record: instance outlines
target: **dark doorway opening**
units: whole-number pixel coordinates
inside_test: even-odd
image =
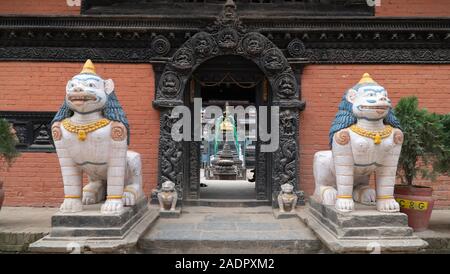
[[[193,98],[202,98],[202,126],[203,130],[209,124],[212,128],[212,132],[214,139],[220,133],[223,137],[222,141],[208,141],[205,130],[202,131],[204,139],[199,144],[199,169],[190,171],[198,173],[199,183],[198,201],[215,201],[219,200],[236,201],[257,201],[258,184],[264,184],[263,188],[267,188],[266,180],[256,180],[257,158],[257,146],[258,142],[257,135],[257,110],[259,106],[267,104],[268,85],[266,77],[254,63],[239,56],[221,56],[204,63],[193,73],[190,85],[189,100],[192,106]],[[242,106],[244,109],[250,107],[244,117],[231,116],[229,126],[224,126],[230,116],[226,112],[226,105],[233,107]],[[245,140],[238,141],[227,139],[227,134],[233,135],[233,130],[238,129],[238,124],[245,127]],[[204,111],[207,106],[216,106],[222,108],[222,117],[204,117]],[[230,172],[231,168],[220,166],[224,159],[223,154],[230,154],[226,160],[233,161],[234,175],[232,171],[230,176],[224,176],[224,168]]]
[[[231,83],[223,83],[216,86],[207,86],[201,87],[201,97],[204,105],[222,105],[226,102],[233,106],[240,105],[245,107],[249,105],[255,105],[256,101],[256,95],[255,87],[248,88]]]

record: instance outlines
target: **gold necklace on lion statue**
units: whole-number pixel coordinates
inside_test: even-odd
[[[393,130],[392,126],[388,125],[386,125],[384,129],[380,131],[372,131],[364,129],[356,125],[352,125],[350,128],[352,131],[359,135],[373,139],[375,144],[377,145],[381,143],[382,139],[386,138],[390,136]]]
[[[71,122],[69,118],[62,120],[62,124],[65,129],[72,133],[76,133],[78,137],[79,140],[82,141],[86,140],[87,136],[87,134],[103,127],[107,126],[110,122],[111,121],[105,118],[104,118],[94,122],[82,125],[78,125]]]

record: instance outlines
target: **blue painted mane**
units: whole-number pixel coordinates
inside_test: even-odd
[[[357,122],[357,118],[353,114],[352,110],[353,104],[346,100],[346,93],[343,97],[338,109],[338,111],[332,124],[329,133],[329,144],[331,148],[334,134],[339,131],[345,128],[349,127]],[[386,117],[383,121],[384,123],[392,126],[393,127],[401,129],[400,123],[399,122],[391,109]]]
[[[122,108],[114,91],[109,94],[107,98],[108,98],[104,108],[103,113],[104,117],[110,120],[120,122],[124,124],[127,129],[127,141],[129,145],[130,139],[130,135],[129,124],[125,113]],[[64,102],[59,110],[56,114],[51,123],[64,120],[64,119],[72,116],[73,112],[68,106],[64,99]]]

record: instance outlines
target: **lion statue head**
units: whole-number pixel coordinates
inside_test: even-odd
[[[390,126],[401,129],[400,123],[395,116],[392,110],[392,105],[385,88],[381,86],[372,79],[368,73],[365,73],[358,84],[346,91],[339,106],[338,112],[336,115],[329,132],[329,144],[332,145],[333,137],[335,133],[356,123],[358,119],[377,120],[383,119],[384,124],[392,125]]]
[[[87,60],[80,74],[75,75],[66,85],[66,94],[64,102],[52,121],[52,123],[64,120],[64,119],[72,116],[76,112],[82,114],[87,114],[99,111],[101,111],[104,117],[110,120],[120,122],[127,128],[129,143],[129,124],[127,118],[123,109],[119,102],[114,90],[114,83],[112,79],[105,80],[96,74],[94,65],[91,60]]]
[[[162,184],[161,191],[166,192],[171,192],[175,190],[175,183],[174,183],[171,181],[166,181]]]

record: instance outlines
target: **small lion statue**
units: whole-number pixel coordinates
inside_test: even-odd
[[[77,212],[82,211],[82,205],[95,204],[106,199],[101,208],[101,213],[112,214],[120,213],[125,206],[131,206],[144,197],[142,186],[141,161],[140,154],[127,149],[129,140],[129,126],[124,112],[114,92],[114,84],[112,80],[104,80],[96,74],[94,64],[88,59],[80,73],[67,82],[65,100],[61,108],[52,121],[52,134],[60,164],[63,178],[65,198],[60,208],[61,212]],[[83,172],[88,176],[88,184],[82,189],[82,182]]]
[[[157,196],[160,206],[160,210],[162,211],[166,210],[175,211],[178,198],[177,193],[175,189],[175,185],[176,184],[171,181],[165,181],[162,185],[160,190]]]
[[[297,204],[298,197],[297,196],[293,191],[294,190],[294,186],[288,183],[284,183],[286,184],[281,185],[281,190],[278,196],[279,213],[283,213],[288,212],[293,213]]]
[[[383,212],[399,212],[399,205],[394,198],[393,194],[398,161],[403,141],[403,135],[398,121],[391,110],[392,106],[386,90],[378,84],[366,73],[357,85],[347,91],[344,96],[335,119],[330,130],[330,139],[331,151],[320,151],[315,154],[313,166],[315,185],[314,198],[325,205],[334,205],[337,210],[343,212],[350,212],[354,210],[354,201],[364,204],[371,205],[376,203],[377,210]],[[372,173],[376,173],[376,190],[369,187],[369,178]]]

